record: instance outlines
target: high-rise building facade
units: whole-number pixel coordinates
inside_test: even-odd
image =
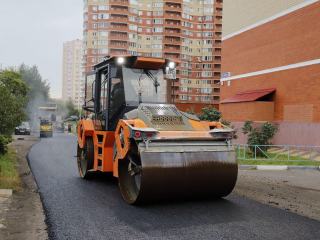
[[[75,107],[79,108],[81,99],[81,56],[82,40],[78,40],[68,41],[63,44],[63,66],[62,89],[62,99],[65,101],[72,100],[75,106]]]
[[[182,110],[193,107],[198,113],[203,106],[213,105],[218,108],[220,97],[220,91],[219,87],[220,79],[221,57],[222,13],[222,0],[177,0],[173,1],[149,0],[84,0],[84,34],[82,68],[83,78],[85,73],[91,71],[92,66],[102,61],[105,55],[127,54],[148,57],[169,58],[181,61],[177,74],[177,78],[172,84],[172,97],[176,105]]]
[[[245,120],[273,122],[280,128],[273,141],[274,144],[282,145],[319,146],[320,140],[318,133],[320,129],[320,15],[320,0],[293,0],[289,1],[267,0],[225,0],[223,17],[224,21],[222,44],[223,49],[222,58],[221,99],[220,109],[225,119],[234,123],[240,130]],[[246,144],[246,139],[241,136],[236,141]]]

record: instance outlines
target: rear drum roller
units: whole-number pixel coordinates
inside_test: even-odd
[[[225,151],[220,152],[160,152],[140,153],[140,155],[128,155],[125,159],[119,160],[118,166],[119,182],[122,195],[127,203],[132,204],[149,201],[154,201],[168,199],[218,198],[227,196],[233,189],[236,182],[238,169],[236,157],[234,151]]]
[[[87,178],[89,170],[93,169],[94,161],[94,147],[92,138],[86,138],[84,148],[80,148],[79,144],[77,150],[77,161],[79,173],[82,179],[83,178]]]

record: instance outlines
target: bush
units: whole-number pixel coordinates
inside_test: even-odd
[[[233,139],[238,139],[237,133],[238,129],[233,125],[231,125],[231,122],[224,119],[222,119],[222,113],[214,108],[210,106],[209,107],[203,108],[202,109],[204,113],[203,114],[199,113],[197,115],[200,120],[205,121],[219,121],[221,118],[221,123],[226,126],[231,128],[234,130],[234,134]],[[194,115],[196,115],[194,110],[193,108],[189,109],[191,110],[187,109],[187,113]]]
[[[247,120],[246,120],[244,125],[242,129],[243,134],[249,134],[247,144],[250,145],[272,145],[271,141],[274,137],[277,132],[278,132],[278,128],[274,125],[268,122],[263,123],[261,126],[253,128],[252,123],[253,125],[253,121]],[[259,148],[265,152],[271,147],[266,146],[262,146]],[[261,151],[257,151],[257,156],[262,156],[264,155]],[[255,148],[256,147],[252,146],[248,148],[252,151],[253,153]]]
[[[210,121],[208,122],[215,121],[219,121],[222,116],[222,113],[216,109],[211,106],[207,106],[209,107],[202,108],[203,113],[198,113],[197,116],[200,120],[205,121]]]
[[[191,108],[191,110],[187,109],[186,113],[187,111],[187,113],[192,115],[196,115],[194,109],[195,108]]]
[[[0,156],[6,153],[7,153],[8,148],[7,145],[8,144],[12,141],[12,138],[10,138],[0,134]]]

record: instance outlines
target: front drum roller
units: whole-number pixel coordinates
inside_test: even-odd
[[[88,172],[93,169],[94,161],[94,147],[92,138],[87,137],[85,140],[85,143],[84,148],[80,148],[79,144],[78,143],[77,154],[77,163],[80,176],[85,179],[86,178],[88,177]]]
[[[129,155],[125,159],[119,160],[118,170],[120,187],[122,195],[127,203],[132,204],[163,199],[184,199],[207,198],[218,198],[227,196],[231,193],[236,183],[238,171],[238,166],[235,153],[234,151],[210,151],[206,152],[157,152],[147,153],[143,152],[136,156]]]

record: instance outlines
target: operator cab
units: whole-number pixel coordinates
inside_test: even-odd
[[[118,121],[123,118],[124,114],[138,107],[140,103],[151,103],[160,104],[171,103],[171,96],[166,94],[171,91],[171,82],[167,83],[167,79],[175,79],[175,68],[179,63],[175,61],[153,58],[148,58],[132,56],[107,56],[105,61],[94,66],[92,72],[87,73],[85,88],[85,101],[83,109],[94,113],[95,130],[115,131]]]

